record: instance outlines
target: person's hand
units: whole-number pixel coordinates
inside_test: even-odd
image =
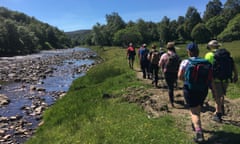
[[[238,80],[238,76],[234,76],[233,81],[233,83],[236,83]]]

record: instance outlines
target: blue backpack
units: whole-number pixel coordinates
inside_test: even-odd
[[[186,68],[184,76],[185,77],[185,81],[188,86],[189,90],[198,91],[202,91],[207,89],[212,79],[212,64],[208,61],[202,58],[197,58],[193,59],[191,58],[190,57],[188,66]]]
[[[146,48],[142,48],[141,50],[140,48],[140,53],[142,56],[141,61],[144,62],[148,62],[149,61],[147,57],[149,52],[150,51]]]

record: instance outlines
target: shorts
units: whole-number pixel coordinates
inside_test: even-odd
[[[215,91],[217,97],[220,97],[226,95],[226,91],[228,86],[228,82],[214,82],[214,86],[213,89],[217,91]]]
[[[202,106],[208,94],[208,87],[205,87],[207,88],[201,91],[193,91],[189,90],[188,85],[184,85],[183,89],[185,101],[187,103],[188,107],[195,107],[200,105]]]

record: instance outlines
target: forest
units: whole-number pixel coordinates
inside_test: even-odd
[[[62,31],[57,28],[50,25],[42,22],[33,17],[28,16],[23,13],[18,12],[9,10],[3,7],[0,7],[0,56],[10,56],[27,54],[39,52],[41,50],[59,49],[72,47],[72,43],[70,38]]]
[[[203,14],[199,13],[195,7],[189,6],[186,12],[185,16],[179,16],[177,20],[171,20],[166,16],[163,17],[161,21],[157,22],[145,21],[142,19],[140,19],[135,22],[133,21],[125,22],[117,12],[114,12],[105,16],[106,20],[106,24],[103,25],[97,22],[93,27],[91,31],[79,34],[75,33],[67,33],[75,42],[75,44],[81,44],[107,46],[126,46],[129,42],[133,42],[135,46],[144,43],[159,42],[160,44],[164,44],[169,41],[174,41],[177,43],[184,43],[188,41],[194,41],[198,43],[205,43],[212,39],[217,39],[220,41],[229,41],[240,40],[240,0],[227,0],[223,5],[220,0],[212,0],[207,3],[205,10]]]

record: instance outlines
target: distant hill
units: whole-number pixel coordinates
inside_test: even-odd
[[[84,36],[91,33],[92,30],[75,30],[77,31],[65,32],[65,33],[68,37],[73,38],[77,36]]]
[[[84,39],[85,39],[91,34],[92,30],[75,30],[77,31],[65,32],[65,33],[72,41],[74,45],[79,45],[83,44]]]

